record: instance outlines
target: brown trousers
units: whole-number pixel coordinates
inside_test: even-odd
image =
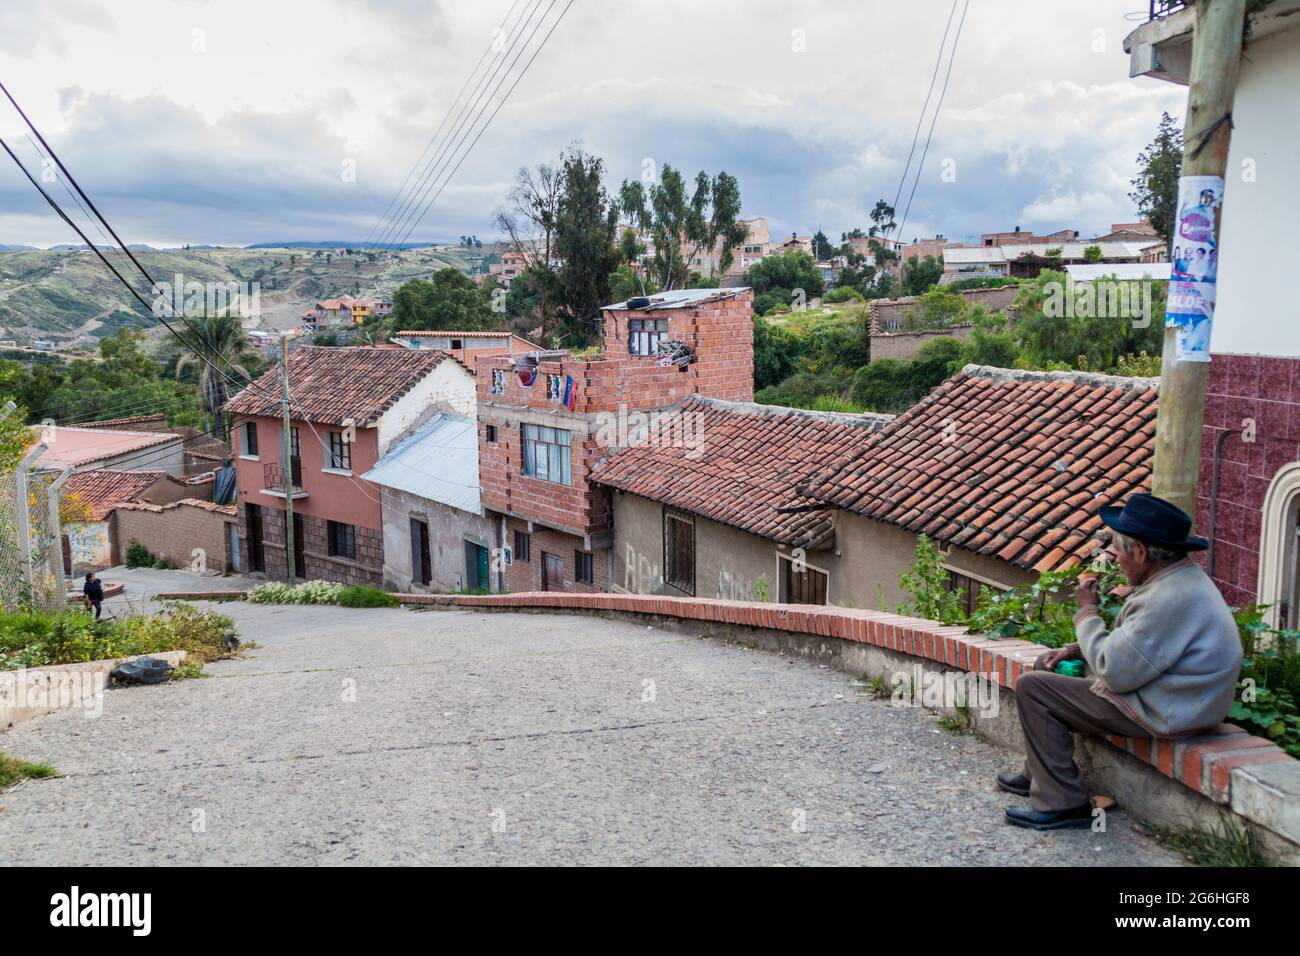
[[[1026,745],[1026,759],[1023,772],[1031,781],[1030,804],[1037,811],[1058,811],[1077,807],[1089,802],[1089,794],[1083,786],[1079,769],[1074,760],[1074,732],[1149,737],[1150,733],[1125,715],[1113,704],[1091,692],[1093,680],[1061,675],[1036,665],[1034,671],[1021,675],[1015,687],[1016,701]]]

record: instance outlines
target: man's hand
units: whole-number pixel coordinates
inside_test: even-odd
[[[1088,607],[1095,608],[1100,605],[1100,597],[1098,579],[1095,575],[1085,574],[1080,576],[1075,593],[1076,602],[1081,610]]]
[[[1049,670],[1054,670],[1057,664],[1062,661],[1081,658],[1081,651],[1077,642],[1062,647],[1054,649],[1039,658],[1045,668]]]

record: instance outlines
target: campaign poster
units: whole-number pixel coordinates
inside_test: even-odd
[[[1216,294],[1217,262],[1217,244],[1215,238],[1216,211],[1222,204],[1224,180],[1216,176],[1187,176],[1180,179],[1171,261],[1171,271],[1166,310],[1166,327],[1175,327],[1175,360],[1205,362],[1210,360],[1210,341]]]

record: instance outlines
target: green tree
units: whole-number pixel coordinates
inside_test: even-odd
[[[447,267],[436,272],[431,280],[410,279],[399,287],[393,297],[392,324],[397,328],[415,330],[447,330],[480,331],[494,328],[496,324],[490,305],[490,300],[472,280],[457,268]]]
[[[566,155],[563,162],[561,199],[558,206],[555,235],[556,253],[562,261],[558,275],[564,318],[560,332],[562,342],[575,347],[585,346],[595,338],[600,326],[600,307],[610,301],[609,275],[620,257],[615,241],[619,209],[607,194],[603,183],[604,161],[574,148]]]
[[[653,239],[654,253],[650,260],[651,275],[660,287],[666,289],[684,288],[688,279],[690,263],[701,251],[719,249],[718,271],[724,274],[734,260],[734,248],[745,240],[749,230],[738,218],[742,207],[738,180],[724,171],[711,178],[704,170],[697,174],[693,190],[688,198],[686,184],[680,172],[665,163],[658,183],[645,184],[639,180],[624,180],[620,190],[620,202],[623,212]]]
[[[1102,261],[1103,257],[1102,250],[1100,246],[1094,244],[1086,247],[1083,252],[1083,258],[1085,263],[1098,263]]]
[[[250,360],[257,359],[257,353],[244,333],[239,317],[232,315],[206,316],[188,320],[186,335],[198,351],[184,351],[178,356],[175,371],[178,379],[186,366],[193,364],[198,368],[198,393],[206,427],[223,440],[227,437],[222,408],[231,394],[227,382],[236,375],[251,382]],[[200,352],[208,361],[198,357]]]
[[[916,304],[905,309],[901,328],[905,331],[920,331],[944,329],[964,321],[966,303],[963,296],[940,286],[935,286],[920,296]]]
[[[826,235],[820,229],[813,235],[813,254],[816,260],[820,261],[824,261],[829,259],[836,254],[836,250]]]
[[[798,298],[795,290],[802,290],[802,298],[805,302],[824,292],[825,284],[822,274],[809,254],[801,250],[789,250],[784,253],[769,255],[753,265],[746,271],[746,283],[755,290],[756,298],[755,309],[762,311],[782,307],[790,307]],[[765,308],[760,310],[760,301]]]
[[[903,295],[911,296],[920,295],[937,285],[943,273],[943,258],[936,259],[933,255],[927,255],[923,262],[919,262],[917,256],[913,255],[904,264],[901,283]]]
[[[800,353],[800,340],[785,328],[775,325],[761,317],[754,317],[754,383],[756,389],[777,385],[791,375]]]
[[[1155,139],[1137,156],[1138,172],[1132,182],[1133,190],[1129,195],[1141,215],[1148,220],[1159,235],[1164,238],[1167,246],[1171,245],[1179,179],[1181,174],[1183,151],[1183,132],[1171,115],[1164,111],[1159,122]]]

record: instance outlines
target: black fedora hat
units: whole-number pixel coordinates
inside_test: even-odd
[[[1120,533],[1149,545],[1175,550],[1190,551],[1206,550],[1209,543],[1205,538],[1190,535],[1192,520],[1188,514],[1170,502],[1149,494],[1137,493],[1130,496],[1121,508],[1113,505],[1099,507],[1098,515],[1106,525]]]

